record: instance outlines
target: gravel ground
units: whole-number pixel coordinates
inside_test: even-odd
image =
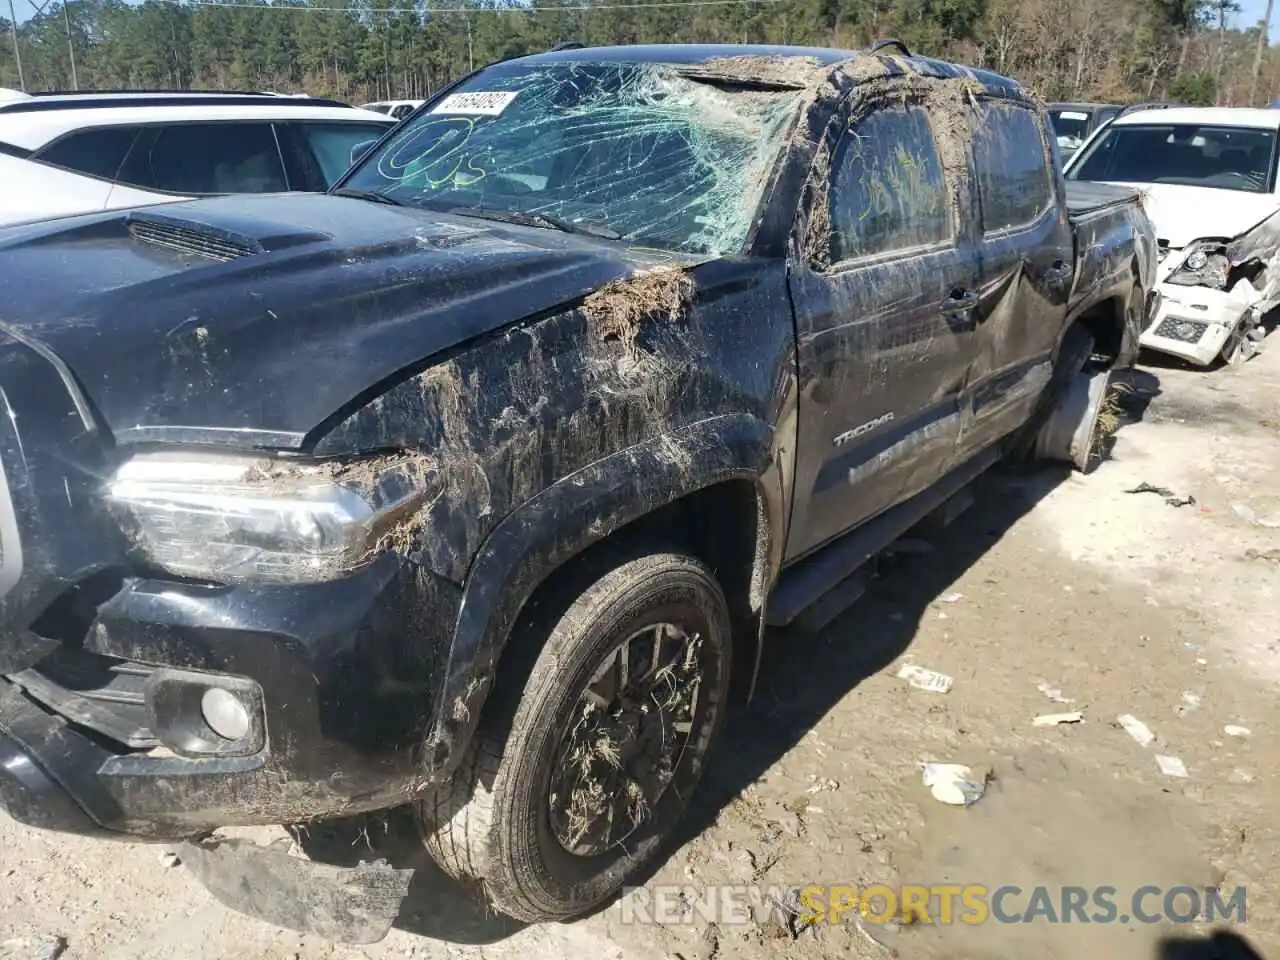
[[[978,502],[924,553],[888,560],[870,595],[818,636],[784,632],[773,639],[756,700],[733,717],[676,849],[648,883],[761,885],[951,883],[1114,886],[1120,901],[1143,884],[1247,887],[1247,924],[1233,928],[1263,955],[1280,950],[1280,901],[1263,880],[1280,872],[1280,848],[1274,823],[1280,791],[1273,773],[1280,743],[1280,602],[1280,349],[1238,368],[1196,371],[1153,361],[1129,377],[1128,423],[1119,433],[1112,458],[1087,478],[1055,470],[993,477],[981,487]],[[220,907],[162,847],[86,841],[20,828],[0,813],[0,958],[235,958],[642,958],[780,957],[1111,958],[1215,958],[1202,926],[1135,923],[839,925],[793,935],[768,916],[749,923],[639,923],[618,905],[575,924],[525,928],[488,913],[422,861],[400,816],[315,831],[306,845],[313,856],[350,863],[375,849],[420,868],[397,930],[372,948],[338,946],[258,923]],[[967,808],[944,806],[921,785],[919,763],[925,759],[989,767],[995,776],[981,801]],[[946,695],[914,689],[894,675],[907,661],[954,677]],[[1143,719],[1157,739],[1144,749],[1117,725],[1122,713]],[[1041,727],[1035,715],[1079,709],[1084,722]],[[1175,508],[1160,494],[1126,492],[1144,481],[1196,502]],[[1163,775],[1156,754],[1179,757],[1188,777]],[[1058,688],[1071,704],[1055,702],[1038,687]],[[1228,736],[1225,725],[1248,727],[1249,736]]]

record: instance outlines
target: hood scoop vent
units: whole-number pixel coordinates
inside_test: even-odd
[[[260,244],[248,238],[199,224],[149,213],[139,214],[130,214],[127,220],[128,231],[135,240],[191,256],[197,256],[219,262],[225,262],[265,252]]]

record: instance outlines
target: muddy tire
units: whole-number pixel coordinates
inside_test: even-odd
[[[526,923],[565,920],[587,913],[612,898],[628,878],[654,859],[685,809],[721,723],[728,691],[732,649],[729,608],[712,573],[696,559],[672,553],[650,553],[621,563],[573,597],[561,598],[545,641],[521,690],[495,691],[466,758],[449,788],[420,802],[419,819],[428,851],[445,872],[464,882],[478,883],[496,909]],[[643,696],[622,690],[642,690],[646,676],[658,678]],[[671,754],[661,763],[648,758],[649,748]],[[655,718],[662,726],[661,742],[653,735]],[[609,690],[620,690],[614,709]]]

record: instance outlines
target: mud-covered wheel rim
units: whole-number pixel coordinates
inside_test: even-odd
[[[627,839],[649,821],[652,813],[676,777],[694,734],[705,677],[701,636],[675,623],[655,622],[630,633],[604,657],[564,723],[549,784],[548,807],[552,833],[564,851],[579,857],[595,857],[626,844]]]

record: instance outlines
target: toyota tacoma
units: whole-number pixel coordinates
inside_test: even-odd
[[[1070,194],[1055,167],[1046,113],[1011,79],[919,56],[892,40],[865,52],[765,47],[649,46],[561,50],[488,65],[441,91],[369,149],[327,195],[232,196],[73,217],[0,232],[0,803],[18,822],[83,835],[186,842],[184,858],[224,901],[273,921],[360,942],[386,935],[406,886],[405,872],[376,862],[347,870],[215,835],[219,827],[308,823],[407,805],[416,809],[427,847],[448,874],[479,883],[495,907],[526,922],[574,918],[606,901],[658,854],[708,765],[731,692],[751,693],[766,625],[803,622],[884,547],[941,509],[998,460],[1043,456],[1087,465],[1102,381],[1133,358],[1155,275],[1155,236],[1132,190],[1087,184]]]

